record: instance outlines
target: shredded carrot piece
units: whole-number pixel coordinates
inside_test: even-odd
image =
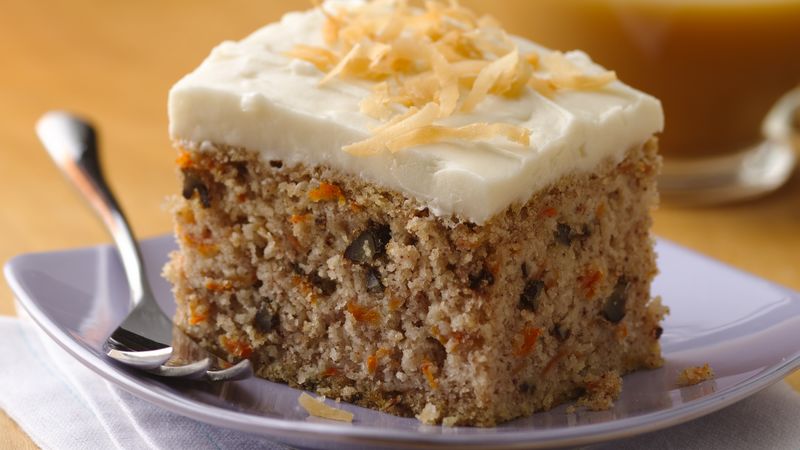
[[[221,292],[233,289],[233,285],[230,280],[224,280],[220,282],[213,280],[208,280],[205,284],[205,288],[210,291],[215,292]]]
[[[199,253],[200,253],[205,257],[211,257],[215,256],[219,253],[219,249],[217,245],[213,244],[208,244],[202,243],[197,245],[197,249]]]
[[[314,202],[329,201],[338,201],[340,205],[345,203],[345,198],[340,188],[333,184],[322,182],[319,187],[311,190],[308,195],[310,200]]]
[[[231,354],[238,357],[243,358],[247,358],[251,355],[253,350],[251,346],[245,342],[241,340],[237,339],[229,339],[225,336],[220,336],[220,342],[223,347]]]
[[[347,310],[354,318],[358,322],[364,322],[372,324],[377,324],[380,320],[380,314],[376,310],[369,308],[362,307],[358,305],[353,302],[348,302],[347,306]]]
[[[189,324],[196,325],[200,323],[204,323],[208,317],[207,307],[201,308],[197,301],[192,301],[189,303],[190,313]]]
[[[201,239],[199,239],[188,233],[182,235],[181,239],[187,247],[195,248],[202,256],[207,257],[212,257],[218,254],[219,250],[218,246],[212,243],[205,242]]]
[[[604,277],[603,272],[597,269],[588,269],[585,274],[579,277],[580,285],[586,298],[593,298],[596,293],[597,287]]]
[[[549,207],[542,210],[541,215],[547,217],[554,217],[558,214],[556,209],[552,207]]]
[[[180,210],[177,214],[179,218],[183,223],[187,224],[192,225],[196,223],[196,219],[194,214],[191,209],[186,208]]]
[[[597,207],[595,211],[595,213],[598,218],[602,218],[605,214],[606,208],[606,204],[604,203],[600,203]]]
[[[371,355],[367,357],[366,366],[369,374],[373,374],[376,372],[378,363],[382,357],[389,355],[391,350],[384,348],[380,348]]]
[[[434,374],[435,367],[429,360],[424,360],[420,366],[421,370],[427,381],[429,385],[432,389],[438,389],[438,381]]]
[[[626,338],[628,334],[628,330],[626,325],[624,323],[620,323],[615,330],[615,337],[616,337],[618,341],[622,341]]]
[[[388,307],[390,311],[394,311],[398,309],[403,303],[403,300],[397,297],[391,297],[388,302]]]
[[[333,367],[328,367],[322,372],[321,376],[326,378],[329,377],[338,375],[340,372],[337,368]]]
[[[544,376],[554,368],[562,358],[568,354],[562,350],[557,353],[547,364],[541,373]]]
[[[317,297],[312,285],[306,280],[300,276],[294,275],[292,278],[292,284],[298,287],[298,289],[302,295],[309,299],[309,301],[312,305],[317,303]]]
[[[178,167],[182,169],[187,168],[191,166],[193,162],[191,153],[185,150],[181,149],[177,158],[176,159],[176,163]]]
[[[305,222],[309,215],[307,214],[292,214],[289,219],[289,221],[293,224],[297,224]]]
[[[292,247],[294,249],[299,252],[303,250],[302,246],[299,240],[292,234],[287,234],[286,237],[287,240]]]
[[[372,354],[374,355],[370,355],[367,359],[366,365],[368,373],[373,374],[376,372],[377,366],[377,359],[376,355]]]
[[[515,356],[526,356],[532,353],[535,349],[538,338],[540,334],[540,329],[533,327],[527,327],[523,332],[523,343],[519,346],[515,352]]]

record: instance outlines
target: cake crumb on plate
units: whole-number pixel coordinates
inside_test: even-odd
[[[695,385],[705,381],[713,379],[715,376],[713,370],[706,362],[703,366],[693,366],[682,370],[678,377],[677,382],[678,386],[683,387]]]
[[[333,420],[348,422],[352,422],[354,415],[347,411],[332,407],[324,403],[324,401],[313,397],[303,392],[298,399],[298,403],[312,416]]]
[[[435,405],[431,403],[427,403],[423,409],[420,414],[416,415],[417,419],[426,424],[436,424],[440,416],[440,413],[438,409]]]

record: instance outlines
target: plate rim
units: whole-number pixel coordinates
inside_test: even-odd
[[[45,257],[56,254],[66,255],[86,251],[95,251],[110,244],[98,245],[17,255],[4,264],[4,274],[18,302],[46,335],[86,367],[129,393],[174,413],[209,424],[267,437],[297,439],[300,432],[304,438],[313,440],[334,439],[338,442],[363,445],[376,444],[392,446],[412,444],[426,448],[439,448],[450,445],[469,447],[518,448],[522,446],[526,448],[558,447],[596,443],[634,436],[675,426],[715,412],[752,395],[779,381],[800,367],[800,350],[783,360],[780,364],[769,366],[732,386],[696,400],[667,409],[646,414],[572,428],[561,428],[550,430],[506,430],[493,434],[444,434],[410,433],[385,427],[361,428],[333,423],[306,422],[258,415],[249,412],[235,411],[189,399],[176,394],[151,391],[146,377],[138,378],[127,370],[99,357],[62,330],[38,305],[18,279],[15,272],[25,259]],[[759,277],[663,238],[657,238],[662,242],[723,266],[742,275],[759,280],[784,291],[798,295],[795,291]],[[157,245],[171,235],[165,234],[141,240],[152,245]]]

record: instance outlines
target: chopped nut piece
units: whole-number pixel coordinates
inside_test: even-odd
[[[371,226],[357,236],[353,241],[346,249],[344,253],[345,258],[360,264],[370,263],[385,253],[385,247],[391,239],[391,232],[388,225],[379,225],[375,226]]]
[[[555,237],[556,241],[563,245],[567,246],[571,245],[574,236],[573,231],[569,225],[562,223],[558,223],[556,228]]]
[[[483,267],[480,272],[469,276],[469,287],[474,290],[480,290],[485,288],[494,284],[494,276],[491,271],[484,267]]]
[[[661,335],[662,335],[664,330],[663,329],[661,326],[654,327],[652,335],[654,339],[660,339]]]
[[[368,292],[373,293],[382,293],[385,288],[382,283],[380,273],[376,268],[368,267],[366,271],[365,278],[366,288]]]
[[[332,294],[336,291],[338,286],[336,281],[330,279],[319,275],[315,272],[313,272],[307,276],[311,284],[320,290],[322,294],[328,296]]]
[[[254,320],[254,325],[256,329],[263,333],[269,333],[275,330],[279,325],[279,316],[272,313],[265,308],[262,307],[256,314]]]
[[[569,338],[571,334],[571,330],[567,329],[565,325],[561,324],[556,324],[554,328],[551,330],[551,334],[553,334],[560,342],[564,342]]]
[[[520,294],[519,304],[521,308],[534,312],[538,309],[539,297],[545,286],[544,282],[540,280],[530,280],[526,285],[521,295]]]
[[[599,269],[589,267],[584,274],[578,277],[581,289],[585,298],[590,299],[594,298],[598,287],[601,282],[605,277],[605,274]]]
[[[198,171],[192,169],[184,168],[182,172],[184,176],[182,194],[185,199],[190,200],[196,191],[204,208],[209,208],[211,204],[209,189],[200,176]]]
[[[324,401],[313,397],[304,392],[298,397],[298,402],[309,415],[332,420],[347,422],[352,422],[354,417],[352,413],[344,410],[332,407],[324,403]]]
[[[602,310],[602,314],[605,319],[613,323],[619,323],[624,317],[626,312],[625,310],[627,295],[627,289],[628,285],[627,280],[622,276],[617,282],[611,295],[606,299]]]

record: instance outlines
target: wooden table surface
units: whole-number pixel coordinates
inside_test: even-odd
[[[55,169],[33,135],[33,124],[42,113],[55,107],[80,112],[94,118],[100,127],[104,161],[109,178],[140,237],[152,236],[171,231],[170,219],[162,208],[164,198],[178,191],[173,171],[174,155],[167,136],[166,95],[171,85],[200,62],[214,45],[225,39],[238,39],[287,10],[307,7],[308,0],[243,0],[216,2],[204,0],[138,1],[78,0],[66,2],[12,0],[4,3],[0,21],[0,158],[0,262],[20,253],[91,245],[109,241],[101,227]],[[755,202],[701,209],[682,209],[664,205],[656,214],[656,233],[665,237],[770,280],[800,290],[800,177],[796,174],[789,184],[777,193]],[[33,446],[27,437],[7,417],[0,413],[0,448]],[[494,13],[512,30],[524,31],[523,24],[505,2],[493,2]],[[0,314],[14,314],[12,294],[4,280],[0,282]],[[800,390],[800,371],[787,379]]]

